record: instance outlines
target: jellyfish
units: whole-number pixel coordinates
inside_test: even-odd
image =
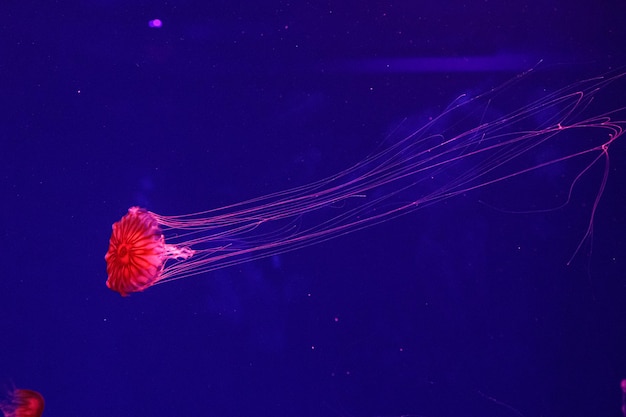
[[[594,215],[608,176],[609,148],[623,133],[626,121],[621,118],[624,108],[606,112],[594,110],[596,95],[625,74],[611,74],[577,82],[513,109],[495,111],[494,102],[506,101],[511,87],[529,76],[531,70],[482,94],[459,96],[440,114],[418,128],[389,138],[382,147],[354,165],[334,175],[309,184],[219,208],[190,214],[172,216],[160,215],[139,207],[131,207],[123,218],[114,224],[106,259],[108,278],[106,286],[124,296],[160,284],[309,246],[392,219],[471,191],[556,165],[576,161],[578,168],[571,180],[568,195],[564,196],[564,206],[580,178],[595,165],[604,163],[604,172],[591,212],[588,226],[576,252],[591,233]]]
[[[621,411],[624,417],[626,417],[626,379],[622,379],[620,383],[620,387],[622,392],[621,399]]]
[[[42,415],[44,408],[44,400],[41,394],[33,390],[25,389],[11,388],[7,393],[6,391],[5,396],[0,403],[0,410],[4,415],[4,417],[39,417]]]

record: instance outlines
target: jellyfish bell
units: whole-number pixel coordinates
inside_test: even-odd
[[[179,247],[165,243],[165,239],[157,219],[153,214],[144,209],[137,207],[131,207],[128,212],[120,221],[113,224],[109,248],[106,257],[108,279],[106,283],[107,287],[125,296],[132,292],[142,291],[151,286],[160,279],[167,259],[187,259],[193,255],[193,250],[186,247]]]
[[[114,224],[106,259],[108,277],[107,286],[123,295],[145,290],[153,285],[191,276],[312,245],[383,222],[464,193],[570,161],[580,164],[570,180],[569,194],[583,175],[596,165],[604,163],[604,174],[591,210],[589,226],[582,241],[591,233],[594,214],[608,176],[608,151],[611,144],[623,134],[626,120],[619,119],[625,108],[593,113],[591,104],[598,92],[625,74],[621,73],[577,82],[519,107],[487,116],[496,99],[506,99],[507,89],[527,73],[485,93],[470,97],[462,96],[427,123],[383,147],[346,170],[313,183],[219,208],[196,213],[174,216],[164,216],[133,206],[120,221]]]

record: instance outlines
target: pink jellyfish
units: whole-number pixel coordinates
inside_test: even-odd
[[[122,219],[114,225],[106,258],[108,278],[106,286],[122,295],[144,290],[154,285],[301,248],[386,221],[461,194],[566,161],[577,160],[580,168],[571,178],[570,193],[580,178],[595,164],[604,163],[604,174],[593,205],[588,228],[578,248],[591,232],[594,214],[608,176],[608,149],[623,133],[626,121],[617,118],[624,109],[594,113],[593,106],[597,94],[625,74],[593,78],[570,85],[523,106],[488,118],[495,101],[506,98],[510,86],[527,77],[530,71],[505,84],[482,94],[470,97],[462,95],[440,114],[418,129],[385,147],[344,171],[311,184],[198,213],[174,216],[163,216],[139,207],[131,207]]]

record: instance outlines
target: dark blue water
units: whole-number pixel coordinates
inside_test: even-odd
[[[393,221],[305,249],[170,283],[124,298],[106,288],[105,254],[112,225],[134,204],[162,214],[183,214],[214,208],[318,180],[350,166],[381,146],[393,128],[418,126],[444,110],[458,95],[483,92],[540,63],[524,89],[504,91],[489,111],[515,107],[578,80],[598,75],[626,64],[626,6],[622,1],[496,2],[240,2],[84,0],[67,4],[9,1],[0,6],[0,185],[2,271],[0,275],[0,373],[19,387],[40,391],[47,401],[44,416],[428,416],[620,416],[620,380],[626,376],[626,196],[626,147],[621,139],[612,145],[610,177],[595,217],[592,248],[588,239],[570,266],[566,265],[585,233],[603,172],[597,167],[584,177],[566,208],[536,213],[527,211],[558,206],[551,192],[564,192],[584,164],[575,164],[453,198]],[[606,111],[626,105],[623,82],[598,96],[597,109]],[[160,29],[148,25],[155,17],[163,21]]]

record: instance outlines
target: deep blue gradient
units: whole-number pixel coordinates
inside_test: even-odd
[[[553,89],[626,65],[626,4],[622,1],[499,2],[495,1],[401,2],[157,1],[86,0],[68,3],[5,1],[1,4],[0,47],[0,246],[4,260],[0,277],[0,373],[20,387],[40,391],[46,399],[45,417],[271,416],[517,416],[620,416],[620,381],[626,374],[626,146],[622,137],[611,149],[611,175],[596,216],[592,248],[586,244],[570,266],[566,265],[584,234],[602,174],[598,168],[586,175],[566,208],[538,213],[527,211],[555,206],[551,191],[563,192],[571,184],[556,172],[527,177],[460,196],[395,220],[308,248],[163,285],[123,298],[106,288],[105,254],[112,225],[134,204],[161,214],[184,214],[214,208],[314,181],[349,167],[379,147],[394,128],[421,125],[463,93],[476,94],[500,84],[542,61],[524,93],[498,97],[502,105],[514,107]],[[597,108],[608,110],[626,105],[623,82],[605,93]],[[585,165],[564,166],[566,179]],[[163,27],[149,24],[158,17]]]

